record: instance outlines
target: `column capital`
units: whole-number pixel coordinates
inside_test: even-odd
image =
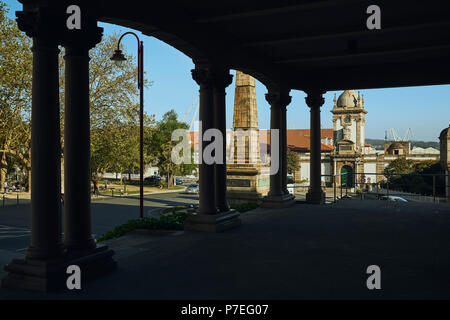
[[[61,30],[63,30],[59,25],[60,19],[58,19],[46,8],[40,7],[33,11],[17,11],[16,14],[17,19],[16,19],[19,30],[23,31],[28,36],[37,40],[36,42],[40,45],[56,46],[59,44],[61,37]]]
[[[196,81],[199,86],[207,86],[209,87],[213,85],[213,79],[212,74],[210,69],[204,68],[196,68],[191,70],[192,77],[194,81]]]
[[[229,73],[229,69],[223,69],[219,68],[217,69],[213,69],[211,70],[212,76],[213,85],[218,88],[222,88],[223,89],[229,86],[233,81],[233,77],[234,76]]]
[[[207,87],[213,86],[219,88],[225,88],[231,84],[233,80],[233,75],[230,74],[228,69],[210,67],[212,68],[201,68],[195,67],[197,68],[191,70],[192,78],[196,81],[198,85],[205,86],[209,86]]]
[[[305,92],[307,95],[307,97],[305,97],[306,104],[311,108],[319,108],[323,105],[325,100],[324,101],[323,94],[327,91],[317,90],[306,90]]]
[[[97,10],[92,4],[87,1],[82,1],[76,4],[81,7],[82,14],[81,17],[81,29],[68,30],[67,25],[67,11],[68,1],[63,1],[57,2],[50,5],[46,4],[46,1],[19,1],[24,3],[22,11],[17,11],[16,13],[18,28],[28,36],[36,39],[38,44],[51,46],[60,44],[65,46],[72,43],[76,46],[81,46],[90,48],[94,46],[101,40],[103,28],[97,27]]]
[[[291,103],[292,97],[289,95],[290,91],[289,89],[281,90],[280,89],[276,90],[272,89],[268,89],[268,93],[265,94],[266,101],[272,106],[276,106],[279,108],[284,108]]]
[[[70,50],[75,50],[76,53],[92,49],[94,47],[101,42],[103,34],[103,28],[93,25],[87,28],[79,30],[67,30],[62,34],[61,44],[66,48],[70,48]]]

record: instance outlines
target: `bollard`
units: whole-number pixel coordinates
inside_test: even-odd
[[[5,207],[5,195],[3,195],[3,207]]]
[[[111,190],[112,194],[112,197],[114,197],[114,189]]]
[[[17,194],[17,205],[19,205],[19,194]]]
[[[387,188],[386,193],[388,200],[389,198],[389,179],[387,182]]]
[[[333,176],[334,191],[334,203],[336,203],[336,176]]]

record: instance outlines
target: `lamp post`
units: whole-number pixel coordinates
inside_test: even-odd
[[[140,160],[139,158],[140,166],[140,218],[143,219],[143,172],[144,168],[143,163],[143,107],[144,109],[143,102],[144,85],[143,70],[143,41],[140,41],[138,37],[135,33],[131,32],[126,32],[120,37],[118,41],[117,48],[111,58],[111,60],[118,64],[126,59],[121,50],[120,49],[120,43],[123,37],[128,34],[132,34],[136,37],[138,44],[138,87],[140,91]]]

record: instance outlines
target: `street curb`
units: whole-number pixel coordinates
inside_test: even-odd
[[[134,194],[132,195],[126,195],[120,196],[120,195],[112,197],[113,196],[108,196],[102,195],[97,198],[98,197],[91,197],[91,201],[96,200],[100,200],[116,198],[134,198],[138,199],[139,198],[139,194]],[[150,192],[144,193],[144,196],[149,195],[159,194],[174,193],[183,192],[185,191],[187,187],[183,188],[185,189],[172,190],[158,191],[154,192]]]

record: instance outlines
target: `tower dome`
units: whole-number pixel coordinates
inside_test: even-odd
[[[357,93],[356,94],[354,90],[345,90],[339,97],[337,100],[337,104],[336,102],[337,107],[352,108],[359,107],[363,107],[363,103],[361,101],[360,97],[359,92]]]

